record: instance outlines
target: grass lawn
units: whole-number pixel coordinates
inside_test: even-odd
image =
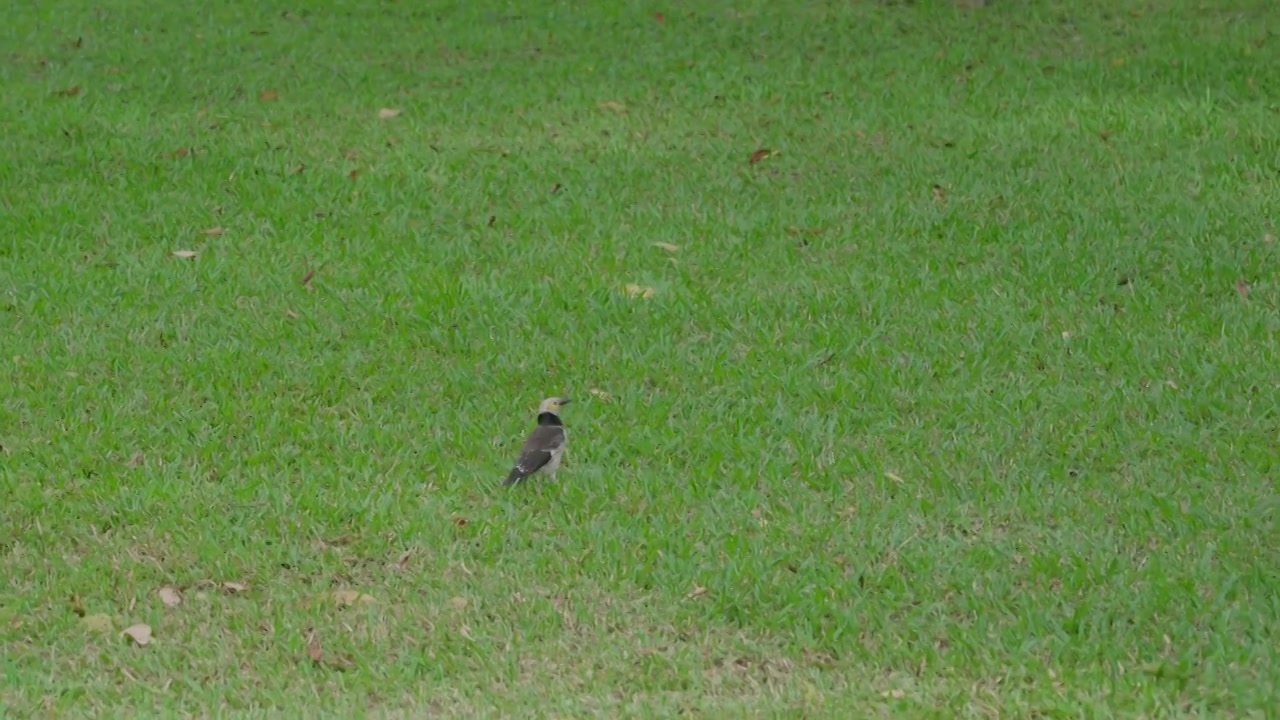
[[[0,46],[0,717],[152,715],[634,717],[1262,717],[1280,704],[1280,17],[1269,0],[898,2],[509,2],[108,3],[56,0],[7,9]],[[558,481],[499,487],[544,395],[576,398],[564,413],[571,445]]]

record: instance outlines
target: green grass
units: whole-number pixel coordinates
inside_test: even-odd
[[[942,2],[442,3],[96,3],[62,0],[7,10],[0,42],[0,639],[0,715],[501,715],[527,717],[1263,716],[1280,704],[1280,534],[1276,485],[1280,472],[1280,132],[1280,18],[1266,1],[994,2],[973,10]],[[559,482],[498,487],[543,395],[566,394],[571,448]],[[155,641],[135,648],[119,631],[146,622]],[[354,590],[374,600],[340,607],[331,591]],[[629,297],[627,284],[654,288],[651,299]]]

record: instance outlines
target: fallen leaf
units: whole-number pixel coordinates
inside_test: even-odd
[[[267,89],[261,91],[258,96],[260,100],[265,101],[273,101],[278,98],[278,94],[275,90]]]
[[[466,526],[470,522],[466,519],[461,517],[454,517],[452,521],[455,526],[462,527]]]
[[[621,103],[614,101],[607,101],[599,104],[598,106],[600,109],[612,111],[618,113],[622,113],[626,112],[626,108]]]
[[[152,642],[152,631],[150,626],[145,624],[135,624],[125,629],[122,634],[130,639],[139,646],[146,646]]]
[[[95,614],[83,616],[81,622],[84,626],[91,631],[103,633],[110,632],[113,628],[113,622],[111,616],[107,614]]]
[[[225,232],[223,227],[218,226],[214,227],[207,228],[201,231],[203,235],[212,237],[221,236]]]
[[[353,180],[356,179],[360,171],[357,169],[352,169],[348,174],[348,178]]]
[[[398,557],[396,565],[398,570],[405,570],[412,556],[412,552],[407,550]]]
[[[397,108],[382,108],[378,110],[378,115],[379,119],[385,119],[383,120],[394,118],[400,115],[402,111]]]
[[[298,319],[299,317],[298,313],[291,309],[286,309],[285,314],[287,318],[294,319]]]
[[[934,184],[932,187],[932,192],[934,200],[939,204],[946,204],[946,196],[945,191],[940,184]]]
[[[611,400],[612,396],[607,392],[597,388],[592,388],[587,392],[594,397],[603,401],[607,402]]]
[[[221,586],[224,592],[231,594],[235,594],[243,592],[247,590],[247,585],[243,583],[229,581],[227,582],[223,582]]]
[[[303,287],[309,290],[311,289],[310,284],[315,274],[315,269],[308,269],[305,274],[301,277],[300,282]]]
[[[142,464],[144,460],[144,456],[142,452],[138,451],[134,453],[126,463],[127,468],[135,468]]]
[[[86,615],[86,610],[82,598],[77,594],[72,594],[70,600],[72,612],[83,619]],[[15,357],[15,363],[19,358]]]
[[[305,164],[299,164],[290,170],[292,174],[300,174],[304,172],[306,168]]]
[[[450,600],[450,604],[457,609],[461,609],[465,608],[468,604],[467,599],[463,597],[454,597]]]
[[[652,298],[655,294],[655,289],[651,287],[638,285],[639,284],[629,283],[625,287],[625,291],[631,298],[642,298],[647,299]]]
[[[81,90],[80,86],[76,85],[66,89],[55,92],[54,94],[63,97],[74,97],[80,94]]]
[[[188,259],[195,258],[199,254],[198,251],[190,250],[176,250],[171,253],[172,257],[183,259]]]
[[[663,13],[658,12],[653,15],[655,21],[660,22],[660,23],[665,21],[665,17]]]
[[[759,148],[750,155],[749,164],[754,165],[769,157],[772,153],[772,151],[766,148]]]
[[[1249,286],[1245,279],[1241,278],[1236,281],[1235,286],[1236,291],[1242,299],[1247,299],[1249,294]]]
[[[673,244],[664,242],[658,242],[653,244],[654,246],[670,253],[675,253],[679,251],[679,247]]]
[[[358,604],[367,604],[375,602],[375,598],[369,595],[350,589],[340,589],[320,596],[330,598],[338,605],[344,607]]]
[[[161,588],[158,592],[159,597],[164,605],[171,608],[180,605],[182,601],[181,596],[177,590],[171,587],[166,586]]]
[[[691,591],[685,596],[689,599],[696,599],[707,594],[708,589],[695,583]]]
[[[551,194],[555,194],[561,191],[564,187],[559,183],[555,183],[551,191]]]
[[[171,156],[176,159],[180,159],[185,157],[190,154],[190,149],[185,147],[176,150],[171,153]]]

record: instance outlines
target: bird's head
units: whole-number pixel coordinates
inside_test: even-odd
[[[558,414],[562,406],[572,402],[568,398],[554,397],[550,397],[543,400],[540,405],[538,410],[539,414],[546,413]]]

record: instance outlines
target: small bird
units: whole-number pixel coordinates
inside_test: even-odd
[[[543,400],[538,408],[537,425],[531,432],[522,447],[513,467],[502,486],[513,485],[540,471],[550,473],[552,481],[555,481],[555,473],[561,462],[566,446],[567,435],[559,414],[560,409],[572,401],[567,398],[551,397]]]

